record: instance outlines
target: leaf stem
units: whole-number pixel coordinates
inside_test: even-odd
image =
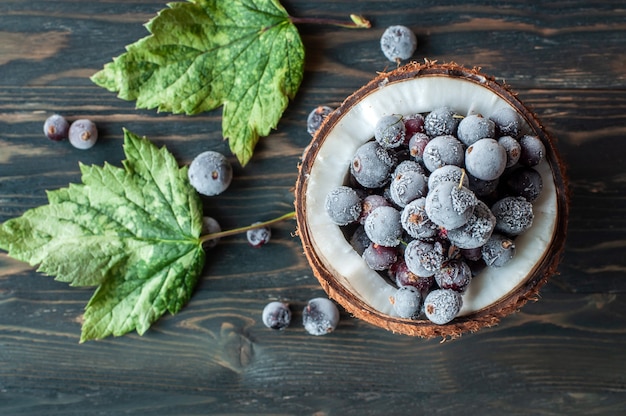
[[[351,14],[350,18],[352,22],[350,23],[345,21],[333,19],[322,18],[300,17],[296,17],[290,16],[291,22],[295,24],[318,24],[336,26],[344,28],[353,29],[367,29],[372,27],[371,22],[362,16],[361,15]]]
[[[266,226],[269,226],[282,221],[289,219],[295,218],[295,211],[293,211],[288,213],[267,221],[257,223],[246,226],[220,232],[207,234],[200,237],[201,244],[211,240],[243,233],[249,230]]]

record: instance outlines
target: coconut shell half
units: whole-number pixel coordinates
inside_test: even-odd
[[[568,215],[567,181],[564,168],[552,138],[544,129],[535,114],[519,100],[509,87],[475,69],[469,69],[453,64],[426,63],[412,63],[389,72],[380,74],[345,100],[324,122],[313,138],[303,157],[296,185],[296,218],[304,252],[314,274],[327,294],[357,318],[393,332],[422,337],[453,337],[497,324],[503,317],[516,311],[531,299],[536,299],[539,289],[556,271],[564,248]],[[487,117],[501,107],[513,107],[522,118],[524,133],[538,136],[544,143],[547,155],[537,168],[543,178],[543,190],[539,199],[533,202],[535,217],[532,228],[516,239],[517,252],[513,261],[501,268],[488,267],[473,279],[463,297],[463,307],[457,317],[448,324],[436,325],[426,319],[405,319],[395,316],[389,298],[397,288],[367,266],[361,257],[352,249],[341,228],[331,222],[324,210],[324,198],[333,187],[347,183],[352,156],[360,145],[372,139],[376,121],[383,115],[396,114],[425,113],[445,105],[464,115],[479,113]]]

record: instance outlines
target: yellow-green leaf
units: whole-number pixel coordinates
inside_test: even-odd
[[[304,48],[297,30],[286,11],[277,0],[193,0],[188,2],[171,3],[146,25],[150,35],[128,46],[126,52],[105,65],[103,69],[92,76],[94,83],[118,94],[121,99],[135,101],[138,108],[151,108],[176,113],[195,114],[223,106],[222,135],[228,140],[232,151],[244,166],[249,160],[260,137],[268,135],[277,125],[290,99],[295,96],[303,76]]]

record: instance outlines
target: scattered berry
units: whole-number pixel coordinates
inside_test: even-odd
[[[196,156],[191,163],[188,170],[188,175],[191,185],[201,194],[208,196],[215,196],[225,191],[229,186],[231,182],[233,174],[232,166],[225,156],[215,151],[206,151]]]
[[[53,141],[60,141],[68,138],[70,125],[68,121],[62,116],[58,114],[54,114],[47,118],[44,124],[43,131],[47,138]]]
[[[408,59],[412,56],[417,46],[417,39],[414,32],[406,26],[399,25],[395,25],[387,28],[383,33],[380,39],[380,46],[382,51],[386,58],[392,62],[397,62]]]
[[[212,234],[216,233],[221,232],[221,228],[217,220],[213,218],[208,216],[204,216],[202,221],[203,223],[202,230],[202,234]],[[216,246],[219,242],[219,238],[211,239],[204,243],[205,248],[212,248]]]
[[[268,226],[263,226],[251,229],[246,231],[246,236],[249,244],[253,247],[258,248],[266,244],[270,241],[271,237],[271,228]],[[255,224],[260,224],[259,222]]]
[[[271,329],[278,330],[283,330],[289,326],[291,321],[291,312],[288,304],[278,301],[274,301],[267,304],[264,308],[262,314],[262,320],[265,326]]]
[[[312,137],[316,133],[325,119],[334,109],[328,106],[322,105],[312,110],[307,117],[307,131]]]
[[[68,136],[70,142],[75,148],[84,150],[93,147],[96,143],[98,139],[98,133],[96,125],[91,121],[87,119],[80,119],[73,122],[69,127]]]
[[[421,301],[422,299],[420,291],[414,286],[401,286],[389,299],[393,306],[393,308],[397,315],[402,318],[415,319],[419,316],[421,308]]]
[[[309,300],[302,313],[303,325],[305,329],[309,334],[318,336],[327,334],[335,330],[339,321],[340,316],[338,308],[331,300],[322,297]]]

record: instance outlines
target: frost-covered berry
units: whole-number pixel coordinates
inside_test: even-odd
[[[334,224],[342,226],[350,224],[358,220],[362,211],[362,200],[358,192],[354,188],[343,185],[334,188],[328,193],[325,202],[325,210],[330,219]]]
[[[383,33],[380,39],[380,44],[381,50],[387,59],[393,62],[409,59],[413,54],[417,46],[417,39],[414,32],[406,26],[398,25],[394,25],[388,27]]]
[[[424,151],[426,146],[430,140],[430,137],[424,133],[419,132],[410,136],[408,144],[409,153],[412,158],[417,162],[423,162],[423,157]]]
[[[440,107],[433,110],[425,116],[424,128],[427,135],[431,137],[446,135],[455,135],[461,118],[453,110],[446,106],[443,107]]]
[[[258,248],[266,244],[270,241],[271,237],[271,228],[268,226],[259,226],[261,227],[254,228],[246,231],[246,235],[248,243],[253,247]],[[252,225],[260,224],[261,223],[256,223]]]
[[[524,135],[519,140],[521,151],[519,162],[521,164],[528,167],[532,167],[537,165],[545,158],[546,150],[545,146],[538,136],[531,135]]]
[[[449,241],[455,246],[461,249],[475,249],[484,245],[493,233],[496,223],[496,218],[486,204],[482,201],[478,200],[471,217],[465,224],[460,227],[453,229],[449,229],[446,234]]]
[[[366,233],[363,225],[359,225],[351,236],[349,242],[352,248],[360,255],[362,255],[365,249],[372,243]]]
[[[396,314],[402,318],[415,319],[419,316],[421,308],[421,301],[422,299],[420,291],[414,286],[403,286],[398,288],[394,295],[390,297],[390,301]]]
[[[492,235],[482,248],[482,256],[487,266],[497,267],[501,267],[508,263],[514,256],[516,251],[515,245],[513,240],[499,233],[494,232]]]
[[[362,257],[370,269],[380,271],[388,269],[397,261],[398,255],[398,250],[394,247],[387,247],[372,243],[362,252]]]
[[[401,224],[401,212],[390,206],[381,206],[372,211],[365,221],[364,226],[366,232],[371,241],[377,244],[388,247],[394,247],[400,244],[403,231]]]
[[[291,312],[288,304],[283,302],[274,301],[267,304],[264,308],[262,314],[262,320],[265,326],[271,329],[278,330],[283,330],[289,326],[291,321]]]
[[[462,143],[458,139],[451,135],[443,135],[432,138],[426,145],[422,157],[425,167],[431,172],[445,165],[450,165],[463,166],[465,157],[465,150]]]
[[[490,195],[496,191],[500,182],[501,176],[493,180],[485,180],[479,179],[468,173],[467,174],[469,184],[468,188],[478,196],[481,197],[485,197]]]
[[[441,289],[449,289],[461,293],[465,291],[471,281],[472,275],[471,269],[467,263],[461,260],[453,259],[446,263],[438,270],[436,272],[434,276],[436,282]]]
[[[328,299],[319,297],[309,300],[302,313],[303,325],[305,329],[309,334],[318,336],[327,334],[335,330],[338,324],[340,317],[339,311],[335,303]]]
[[[520,235],[532,226],[534,217],[532,204],[522,197],[506,197],[499,200],[493,204],[491,210],[496,219],[495,230],[510,236]]]
[[[390,277],[396,284],[398,288],[404,286],[410,285],[415,287],[422,293],[426,293],[434,283],[434,276],[419,276],[411,272],[408,268],[404,259],[401,259],[389,269]]]
[[[534,202],[541,194],[543,187],[543,181],[540,173],[535,169],[528,167],[519,167],[506,176],[505,183],[507,191],[512,195],[524,197],[528,202]]]
[[[443,182],[429,192],[426,198],[425,209],[428,216],[431,221],[440,226],[447,229],[453,229],[464,225],[471,217],[478,200],[473,192],[466,188],[452,182]]]
[[[441,268],[447,259],[444,247],[439,241],[431,242],[431,241],[415,239],[409,242],[405,248],[404,259],[409,270],[416,275],[426,277],[433,276],[435,272]]]
[[[405,140],[406,130],[402,115],[396,114],[392,114],[381,117],[375,124],[374,135],[375,140],[384,148],[388,149],[397,147],[403,144]]]
[[[325,105],[320,105],[311,111],[307,117],[307,131],[312,137],[316,133],[325,119],[334,109],[330,107]]]
[[[484,138],[494,138],[495,132],[495,123],[491,120],[479,114],[474,114],[464,117],[459,123],[457,129],[457,138],[468,147],[477,141]]]
[[[406,134],[406,138],[407,140],[417,133],[424,133],[424,116],[419,113],[412,113],[414,114],[405,115],[403,118],[405,126]]]
[[[49,140],[56,141],[60,141],[68,138],[70,124],[64,117],[58,114],[53,114],[45,120],[43,128],[44,133]]]
[[[437,235],[438,227],[429,219],[425,209],[426,197],[421,197],[410,202],[404,207],[401,213],[401,224],[403,228],[411,237],[419,239],[425,239],[434,237]]]
[[[514,138],[518,138],[521,132],[521,119],[517,111],[510,107],[502,107],[490,115],[489,119],[495,123],[496,133],[497,137],[504,136],[510,136]]]
[[[465,166],[468,173],[474,177],[486,181],[490,181],[499,178],[505,170],[507,163],[507,154],[505,148],[494,139],[486,138],[477,141],[468,147],[465,152]]]
[[[188,170],[188,177],[191,184],[199,193],[208,196],[215,196],[225,191],[229,186],[232,180],[233,173],[232,166],[225,156],[218,152],[214,151],[206,151],[196,156],[191,163]]]
[[[219,222],[212,217],[204,216],[202,220],[202,234],[212,234],[216,233],[221,232],[221,228]],[[219,238],[215,238],[207,241],[203,244],[207,248],[212,248],[216,246],[219,242]]]
[[[390,172],[396,164],[397,159],[375,141],[369,141],[359,147],[356,151],[351,163],[350,171],[355,180],[362,186],[366,188],[378,188],[386,184],[390,179]]]
[[[439,325],[447,324],[457,316],[462,306],[462,299],[461,294],[455,291],[447,289],[435,289],[427,294],[424,304],[424,310],[427,318],[432,322]]]
[[[446,181],[456,183],[457,185],[461,184],[462,186],[469,187],[469,179],[467,174],[464,174],[463,170],[461,167],[454,165],[445,165],[439,168],[438,168],[432,172],[428,178],[428,188],[432,190],[436,188],[439,184]]]
[[[392,178],[389,189],[390,197],[395,204],[402,208],[410,202],[426,195],[428,191],[427,178],[424,174],[416,171],[407,170],[403,173],[398,173]]]
[[[93,147],[96,143],[98,139],[98,133],[96,125],[91,120],[85,119],[80,119],[73,122],[69,127],[68,136],[69,141],[75,148],[84,150]]]
[[[514,166],[519,160],[521,153],[521,146],[519,142],[514,138],[510,136],[502,136],[497,140],[500,145],[503,146],[507,154],[507,162],[506,167],[508,168]]]

